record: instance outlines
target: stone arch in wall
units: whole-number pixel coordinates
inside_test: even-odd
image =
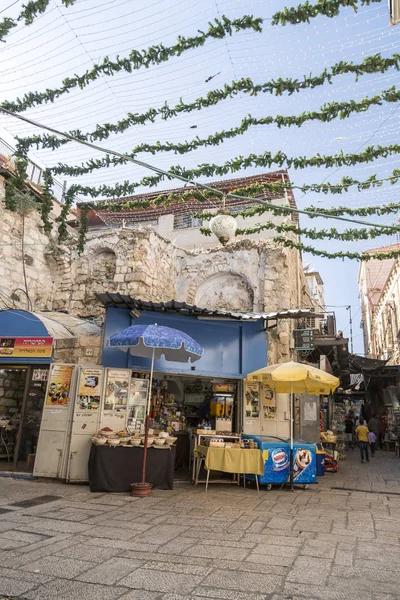
[[[108,247],[104,247],[98,249],[92,254],[90,262],[91,266],[91,274],[92,276],[100,279],[113,280],[116,273],[116,264],[117,258],[116,254],[114,250]]]
[[[240,312],[247,311],[252,311],[254,306],[254,292],[247,278],[237,273],[229,271],[221,271],[210,276],[204,280],[194,293],[190,293],[189,301],[200,307],[215,309],[236,311]]]

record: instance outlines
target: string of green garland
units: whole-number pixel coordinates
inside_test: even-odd
[[[40,205],[40,211],[44,228],[45,233],[50,233],[52,229],[52,224],[50,220],[50,215],[53,208],[53,199],[52,186],[54,182],[51,172],[46,168],[43,172],[43,182],[42,186],[43,188],[43,192],[41,196]]]
[[[257,32],[262,32],[262,19],[247,15],[237,19],[231,20],[223,15],[220,19],[215,19],[213,23],[209,22],[209,29],[205,32],[198,30],[199,35],[192,37],[178,36],[177,43],[169,47],[160,44],[150,47],[146,50],[132,50],[127,58],[117,56],[115,60],[111,60],[107,56],[98,64],[94,64],[92,68],[82,75],[64,79],[60,88],[47,89],[43,92],[30,92],[12,102],[3,102],[3,107],[14,112],[21,112],[27,109],[44,103],[51,102],[75,88],[83,89],[103,75],[112,76],[122,70],[130,73],[143,67],[148,68],[152,65],[157,65],[168,60],[174,56],[179,56],[188,50],[194,49],[203,46],[208,39],[221,39],[236,32],[251,29]]]
[[[145,144],[139,146],[139,151],[155,152],[159,151],[172,150],[182,154],[193,150],[202,145],[218,145],[226,139],[244,134],[251,126],[276,124],[278,128],[296,126],[301,127],[306,121],[319,121],[323,123],[329,122],[336,118],[345,119],[354,113],[366,112],[371,106],[380,105],[384,102],[392,103],[400,101],[400,90],[396,90],[395,85],[372,97],[366,97],[359,101],[345,101],[341,102],[333,101],[322,105],[319,111],[305,111],[299,115],[277,116],[269,116],[259,119],[249,116],[244,119],[239,127],[217,133],[205,140],[197,139],[182,144],[158,143],[153,146]],[[225,86],[223,90],[215,90],[189,104],[185,104],[182,100],[174,107],[169,107],[166,103],[159,109],[151,108],[145,113],[137,114],[128,113],[127,117],[114,124],[108,123],[101,125],[97,125],[94,131],[84,134],[78,130],[69,132],[70,135],[84,141],[100,141],[106,139],[112,134],[122,133],[134,125],[143,124],[148,121],[154,122],[157,115],[166,120],[185,112],[189,112],[213,105],[240,91],[254,95],[259,93],[251,80],[243,80],[233,82],[232,86]],[[123,163],[124,159],[117,159],[107,156],[100,160],[92,160],[81,166],[70,167],[66,165],[58,165],[56,172],[68,175],[80,175],[101,168]],[[31,146],[54,149],[71,142],[67,138],[61,139],[56,136],[44,134],[18,138],[21,145],[27,152]]]
[[[51,0],[31,0],[22,6],[22,10],[16,19],[5,17],[0,22],[0,41],[4,41],[4,39],[11,30],[18,25],[19,22],[24,22],[26,26],[31,24],[39,14],[43,14],[46,10]],[[65,7],[68,7],[74,4],[76,0],[60,0]]]
[[[267,125],[278,118],[268,117],[257,119],[249,115],[242,120],[240,126],[218,132],[203,139],[197,136],[193,140],[182,143],[158,142],[154,144],[142,143],[133,148],[128,156],[133,159],[137,154],[144,152],[153,154],[172,151],[181,155],[192,151],[200,147],[217,146],[221,144],[226,140],[234,138],[247,132],[252,126]],[[70,176],[80,176],[102,168],[106,168],[128,163],[128,158],[106,155],[99,159],[90,159],[80,165],[71,166],[64,163],[60,163],[51,169],[54,174],[66,174]],[[367,110],[372,104],[380,104],[382,98],[377,97],[369,99],[365,99],[358,104],[356,111]],[[68,140],[61,140],[53,136],[43,135],[37,137],[43,143],[43,147],[52,147],[54,143],[64,142]],[[342,111],[330,113],[328,120],[338,117],[346,118],[354,111],[349,109],[346,114]],[[400,91],[395,93],[397,100],[393,94],[385,96],[391,102],[400,100]],[[322,118],[323,113],[309,112],[307,118],[312,119],[318,115]],[[285,117],[285,122],[287,125],[289,120],[296,117]],[[300,120],[307,117],[299,117],[298,127],[300,125]],[[26,138],[20,139],[23,144]],[[34,138],[30,138],[30,146]],[[38,140],[34,142],[39,146]],[[363,104],[365,100],[369,101]]]
[[[285,7],[283,11],[279,11],[272,16],[272,25],[278,25],[297,24],[305,22],[310,23],[310,19],[314,18],[320,15],[332,18],[338,15],[342,7],[351,7],[356,13],[359,6],[368,5],[383,1],[381,0],[318,0],[317,4],[310,4],[308,1],[295,7],[289,8]]]
[[[260,19],[254,19],[250,16],[246,16],[231,22],[223,16],[223,24],[216,20],[217,25],[210,24],[210,28],[208,32],[194,38],[186,38],[180,37],[178,44],[169,48],[165,48],[161,45],[140,52],[133,50],[129,56],[124,58],[117,57],[113,62],[107,56],[100,65],[95,64],[93,68],[83,75],[65,79],[60,88],[38,92],[32,92],[11,102],[3,102],[2,106],[14,112],[20,112],[37,105],[44,103],[51,102],[74,87],[78,87],[82,89],[103,74],[111,76],[117,72],[123,70],[130,72],[143,66],[147,67],[151,64],[158,64],[169,59],[170,56],[179,55],[187,49],[204,45],[207,37],[222,37],[223,30],[232,35],[233,30],[252,28],[257,31],[261,30],[259,23]],[[262,84],[254,84],[248,79],[241,80],[251,86],[248,93],[269,93],[281,97],[286,91],[289,95],[307,88],[313,89],[326,83],[332,83],[333,78],[345,74],[354,74],[356,81],[364,74],[383,73],[391,68],[400,69],[400,54],[394,54],[390,57],[384,57],[378,53],[367,57],[360,63],[355,64],[351,61],[340,61],[317,76],[305,75],[302,80],[295,78],[273,79]],[[238,82],[232,82],[232,86]]]
[[[28,164],[25,156],[19,154],[15,156],[15,176],[10,178],[6,181],[4,203],[5,208],[12,211],[16,211],[18,207],[18,198],[20,194],[26,193],[27,165]]]
[[[176,175],[192,180],[202,176],[220,176],[239,171],[251,167],[260,167],[271,168],[273,164],[281,167],[286,166],[286,168],[301,169],[309,167],[323,167],[330,168],[342,166],[351,166],[357,164],[370,162],[378,158],[400,154],[400,144],[392,144],[387,146],[370,146],[358,153],[345,154],[342,150],[339,154],[326,156],[319,154],[312,157],[289,157],[280,150],[275,154],[268,152],[259,155],[251,154],[247,157],[239,156],[220,165],[205,163],[193,169],[186,169],[178,165],[173,166],[169,169],[170,177],[164,173],[145,177],[140,182],[133,182],[125,181],[114,186],[102,185],[98,187],[92,186],[85,186],[78,184],[73,184],[74,193],[95,198],[100,196],[117,198],[132,195],[139,186],[155,186],[166,178],[171,179]]]
[[[323,208],[312,206],[304,208],[309,218],[317,218],[321,215],[334,217],[336,216],[367,217],[375,215],[382,216],[392,214],[397,214],[400,210],[400,202],[395,202],[382,205],[371,205],[366,207],[354,208],[350,208],[342,206],[330,208]],[[246,218],[264,214],[266,212],[271,212],[276,215],[283,215],[287,214],[287,210],[281,209],[264,204],[260,204],[234,213],[236,217]],[[194,219],[210,220],[216,213],[203,211],[192,215]],[[255,196],[249,195],[249,199]],[[319,215],[311,214],[313,213],[319,213]],[[242,191],[238,190],[235,193]]]
[[[343,258],[341,259],[347,258],[360,261],[367,261],[375,259],[379,260],[394,259],[400,257],[400,250],[395,250],[382,252],[368,253],[364,253],[341,251],[333,253],[323,250],[319,250],[311,246],[307,246],[300,242],[296,242],[283,237],[278,236],[272,239],[274,242],[287,247],[300,250],[300,251],[309,253],[315,256],[318,256],[330,259]]]
[[[59,215],[56,220],[58,223],[58,236],[59,242],[64,242],[68,239],[67,220],[69,213],[75,199],[75,195],[73,189],[69,188],[64,195],[63,200],[62,209]]]
[[[78,242],[77,246],[78,254],[80,255],[83,253],[85,245],[87,230],[88,232],[88,217],[87,217],[89,210],[89,206],[83,206],[81,210],[80,217],[80,226],[78,234]]]
[[[256,225],[248,228],[238,228],[235,235],[250,235],[257,234],[263,231],[275,230],[279,233],[293,233],[299,236],[302,235],[310,239],[315,240],[331,239],[342,241],[350,242],[362,240],[374,239],[382,235],[393,235],[397,232],[400,232],[400,227],[392,226],[385,228],[377,228],[377,227],[354,229],[356,228],[350,228],[340,232],[335,228],[318,230],[314,228],[312,229],[298,227],[297,225],[287,223],[277,224],[270,221],[265,223]],[[209,228],[204,227],[200,227],[200,231],[203,235],[210,236],[212,232]]]

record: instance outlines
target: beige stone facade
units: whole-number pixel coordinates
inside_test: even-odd
[[[358,279],[359,288],[365,351],[366,356],[379,359],[389,360],[389,364],[400,364],[400,340],[399,336],[400,322],[400,259],[390,259],[382,260],[372,259],[360,263]],[[374,249],[367,252],[386,252],[400,249],[400,244]]]
[[[102,316],[103,309],[95,295],[102,292],[117,292],[144,300],[159,301],[178,300],[203,307],[224,309],[242,312],[255,311],[274,311],[311,306],[299,251],[278,246],[268,239],[240,239],[224,247],[218,245],[195,250],[181,248],[150,228],[123,228],[89,232],[84,254],[78,257],[76,246],[76,232],[71,229],[69,243],[60,247],[42,231],[40,216],[33,212],[25,216],[24,252],[22,252],[22,217],[3,208],[0,224],[0,273],[2,281],[1,298],[4,305],[27,308],[24,274],[25,269],[27,287],[33,310],[67,311],[72,315],[85,318]],[[277,327],[269,333],[269,362],[287,361],[292,355],[292,330],[296,321],[281,320]],[[92,356],[86,354],[86,346],[77,339],[56,342],[57,359],[61,361],[86,362],[88,355],[95,363],[99,357],[100,343]]]

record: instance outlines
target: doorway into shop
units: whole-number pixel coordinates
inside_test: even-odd
[[[5,365],[0,370],[0,472],[29,473],[33,472],[47,383],[49,369],[47,365],[38,367],[18,365],[19,366]]]
[[[242,381],[235,378],[216,378],[154,372],[150,406],[151,428],[155,431],[168,431],[176,440],[175,480],[183,482],[191,481],[191,473],[192,461],[197,429],[208,427],[210,431],[230,433],[240,432],[242,428]],[[134,372],[131,384],[132,392],[128,404],[128,425],[135,427],[144,423],[145,407],[147,392],[140,391],[135,382],[135,378],[149,378],[149,373]]]

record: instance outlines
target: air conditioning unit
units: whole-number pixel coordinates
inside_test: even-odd
[[[400,0],[389,0],[390,23],[390,25],[395,25],[400,23]]]

